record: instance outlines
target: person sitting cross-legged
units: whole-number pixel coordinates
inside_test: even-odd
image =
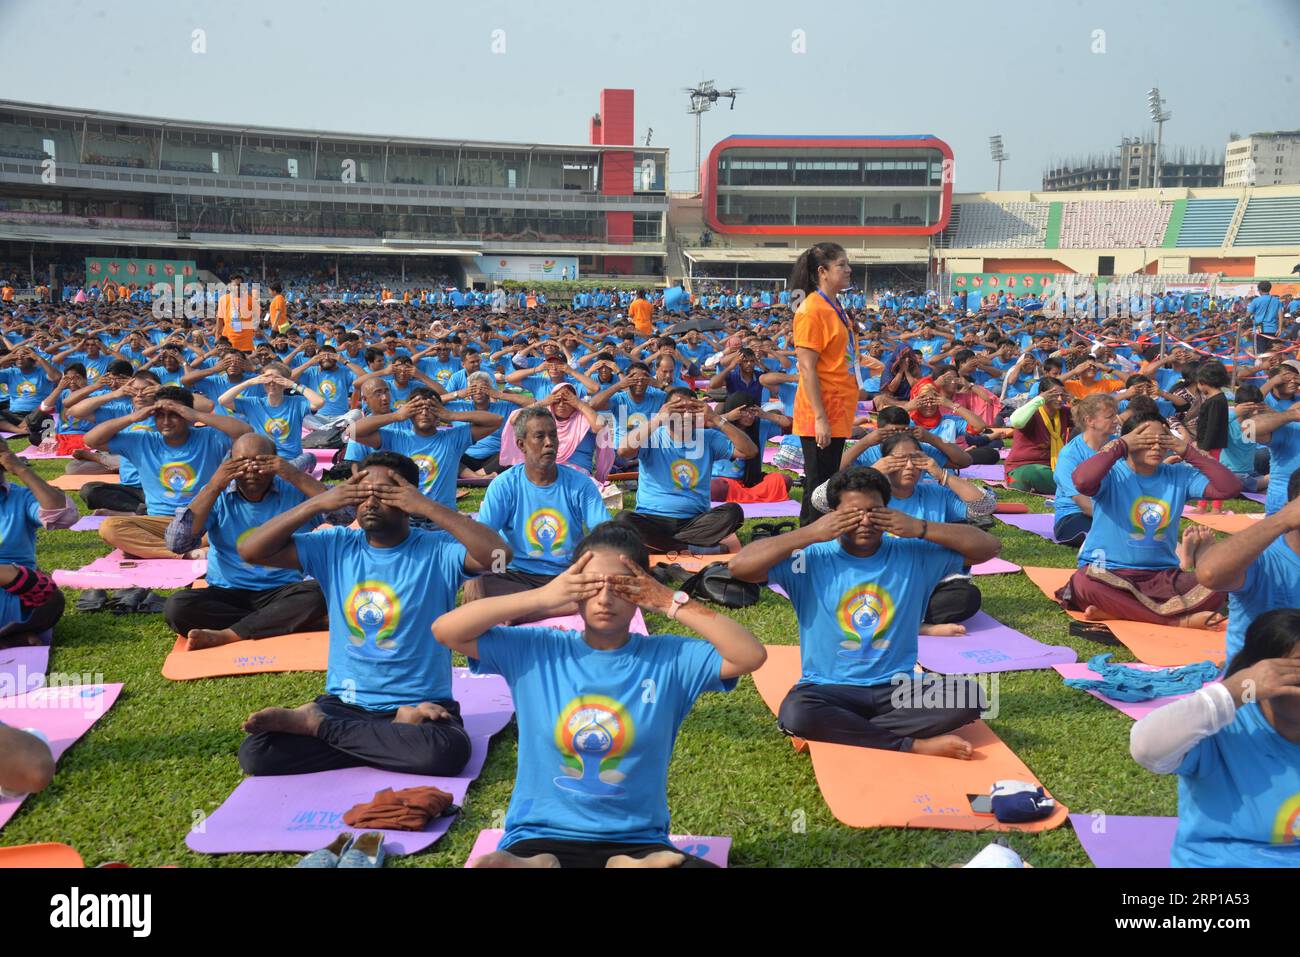
[[[948,676],[913,677],[922,620],[937,583],[966,564],[979,564],[998,555],[1000,540],[972,526],[919,520],[889,507],[892,492],[889,480],[876,469],[856,466],[837,473],[826,488],[831,511],[804,528],[752,542],[731,559],[730,572],[737,579],[758,583],[775,581],[791,596],[798,622],[803,675],[779,707],[779,727],[788,734],[809,740],[968,759],[974,753],[968,741],[952,732],[976,719],[985,706],[981,690],[970,679]]]
[[[236,545],[243,535],[309,498],[325,493],[327,488],[277,453],[275,444],[265,435],[250,433],[235,439],[230,456],[184,510],[179,512],[166,531],[167,547],[182,554],[196,548],[206,532],[209,541],[206,589],[180,589],[168,598],[162,612],[170,628],[187,639],[187,650],[196,650],[244,640],[325,629],[328,611],[319,582],[305,580],[299,570],[252,567],[240,558]],[[324,516],[315,515],[303,525],[306,531],[321,523]],[[340,516],[342,525],[351,522],[351,515]]]
[[[357,766],[424,775],[459,774],[470,757],[470,744],[452,688],[451,653],[436,643],[428,624],[451,608],[464,577],[488,570],[498,558],[508,563],[511,549],[492,529],[423,495],[418,489],[419,469],[408,457],[379,451],[365,458],[352,478],[267,521],[237,544],[240,557],[250,564],[297,570],[315,577],[328,599],[330,643],[325,695],[296,708],[270,707],[253,713],[243,726],[248,735],[238,750],[242,770],[253,775],[296,774]],[[355,506],[359,528],[337,527],[314,532],[298,531],[316,516]],[[438,531],[411,528],[411,517],[427,519]]]
[[[33,471],[28,462],[0,445],[0,648],[38,643],[60,618],[65,608],[64,596],[49,576],[37,569],[36,538],[38,528],[68,528],[77,521],[77,510],[64,493],[48,484]],[[16,477],[22,484],[10,483],[8,476]]]
[[[478,859],[477,867],[710,867],[708,863],[680,852],[669,843],[668,772],[679,727],[701,693],[733,690],[739,677],[754,672],[767,658],[764,648],[744,626],[659,583],[648,574],[649,556],[643,542],[629,528],[610,521],[594,529],[574,550],[574,564],[542,588],[479,600],[447,612],[432,622],[432,633],[447,649],[467,655],[474,673],[503,675],[518,709],[519,742],[516,779],[499,850]],[[704,639],[677,634],[636,635],[628,630],[638,607],[672,618]],[[584,623],[582,632],[546,627],[500,627],[500,622],[544,618],[576,604]]]

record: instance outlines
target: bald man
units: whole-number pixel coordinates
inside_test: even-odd
[[[259,433],[248,433],[235,440],[230,454],[186,509],[178,514],[167,528],[166,541],[179,555],[197,547],[206,530],[209,542],[207,588],[179,590],[167,599],[163,613],[169,625],[186,640],[188,651],[235,642],[297,632],[325,630],[327,623],[327,606],[318,582],[306,580],[300,571],[247,565],[239,556],[235,545],[248,531],[326,490],[324,486],[277,454],[273,441]],[[351,516],[316,516],[303,530],[334,518],[347,525]]]

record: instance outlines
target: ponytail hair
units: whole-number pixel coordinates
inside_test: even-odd
[[[801,290],[806,294],[810,294],[819,288],[818,273],[820,269],[847,255],[843,247],[836,243],[825,242],[812,245],[800,255],[794,266],[789,283],[791,288]]]

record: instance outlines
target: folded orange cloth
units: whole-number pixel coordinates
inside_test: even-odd
[[[358,804],[345,813],[344,820],[348,826],[361,829],[400,830],[422,830],[430,820],[442,816],[453,803],[453,795],[433,786],[420,786],[395,791],[388,787],[376,793],[371,802]]]
[[[726,501],[741,503],[778,502],[790,500],[789,491],[783,476],[778,473],[767,473],[757,485],[748,488],[735,479],[725,479],[728,491]]]

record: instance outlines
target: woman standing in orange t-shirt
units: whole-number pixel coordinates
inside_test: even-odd
[[[794,315],[793,336],[798,368],[798,383],[794,404],[794,434],[800,436],[804,459],[805,483],[800,525],[806,525],[820,516],[812,505],[812,492],[838,470],[845,443],[851,434],[860,390],[855,370],[857,352],[856,331],[837,297],[850,284],[851,273],[846,251],[836,243],[819,243],[806,250],[797,260],[789,285],[804,296]]]

